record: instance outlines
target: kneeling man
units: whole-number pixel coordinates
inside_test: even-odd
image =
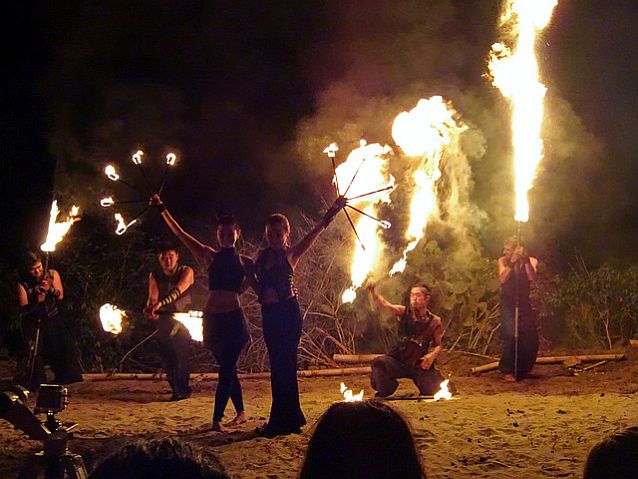
[[[429,311],[428,307],[431,296],[431,290],[426,285],[414,285],[410,289],[408,306],[391,303],[377,292],[373,283],[369,283],[367,287],[375,303],[381,308],[394,314],[399,322],[399,332],[400,340],[397,346],[388,354],[377,357],[372,361],[371,384],[379,397],[385,397],[394,393],[398,386],[398,378],[411,378],[418,388],[421,395],[434,395],[440,388],[440,384],[444,379],[440,372],[434,368],[434,362],[442,348],[443,329],[441,319]],[[434,347],[428,352],[430,345]]]

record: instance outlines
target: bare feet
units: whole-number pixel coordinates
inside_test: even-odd
[[[512,374],[506,374],[503,376],[503,380],[506,382],[516,382],[516,379],[514,375]]]
[[[246,422],[246,419],[245,414],[243,411],[239,413],[238,412],[235,418],[228,422],[225,426],[230,427],[235,427]]]
[[[222,433],[226,433],[230,432],[226,427],[222,425],[220,421],[213,421],[212,424],[212,431],[220,432]]]

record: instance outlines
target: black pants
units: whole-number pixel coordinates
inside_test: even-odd
[[[242,389],[237,374],[237,362],[242,351],[248,340],[248,335],[244,317],[241,308],[232,311],[223,313],[206,313],[204,320],[204,344],[214,354],[219,366],[219,380],[216,388],[213,421],[221,421],[230,397],[237,413],[244,412]]]
[[[297,351],[302,329],[302,318],[297,300],[292,298],[283,302],[262,305],[263,333],[270,360],[271,378],[272,404],[268,424],[266,428],[269,433],[278,434],[285,434],[298,431],[306,422],[300,404],[297,376]]]
[[[38,351],[35,362],[33,377],[30,377],[30,370],[25,371],[25,379],[24,383],[29,389],[36,390],[45,380],[44,366],[50,366],[55,376],[54,383],[63,385],[82,381],[82,372],[79,362],[79,354],[71,336],[66,329],[64,319],[60,313],[40,321],[40,329]],[[37,324],[35,320],[27,320],[23,325],[23,332],[28,348],[34,345],[37,331]]]
[[[503,347],[498,369],[505,374],[515,374],[517,379],[521,379],[528,375],[534,366],[538,352],[539,342],[538,334],[534,319],[533,312],[530,307],[520,307],[519,312],[518,366],[519,367],[515,367],[515,351],[516,347],[515,332],[515,305],[502,304],[501,309],[501,336],[503,343]]]
[[[189,385],[190,367],[190,348],[191,336],[186,327],[174,319],[169,315],[160,315],[157,324],[158,331],[157,336],[157,340],[164,369],[175,398],[184,398],[189,397],[191,393],[191,389]]]
[[[409,366],[401,362],[397,359],[389,355],[383,355],[375,358],[372,363],[371,380],[371,387],[376,390],[378,396],[383,397],[389,396],[395,392],[399,384],[397,378],[409,378],[413,380],[421,395],[433,395],[440,389],[440,385],[444,379],[440,372],[432,366],[430,369],[426,370]]]

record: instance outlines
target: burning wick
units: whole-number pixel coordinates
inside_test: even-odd
[[[129,223],[127,225],[120,213],[115,213],[114,216],[118,224],[115,231],[117,235],[123,235],[131,225],[133,225],[138,220],[134,219]]]
[[[142,161],[142,157],[144,154],[142,150],[138,150],[135,154],[132,155],[132,159],[133,163],[137,165],[141,165]]]
[[[390,222],[385,220],[380,220],[382,221],[379,221],[380,226],[385,229],[390,229],[392,225],[391,224]]]
[[[176,159],[176,155],[173,153],[168,153],[166,156],[166,164],[171,166],[175,164]]]
[[[109,207],[113,205],[115,203],[112,197],[105,197],[100,200],[100,205],[103,207]]]
[[[111,165],[107,165],[105,169],[105,173],[109,179],[113,181],[117,181],[119,180],[119,176],[116,172],[115,168]]]
[[[334,158],[336,155],[336,153],[339,149],[336,143],[332,143],[322,151],[325,153],[331,158]]]
[[[102,326],[105,331],[115,334],[119,334],[122,330],[122,320],[127,314],[114,305],[107,303],[100,307],[99,315]]]
[[[449,400],[452,398],[452,394],[448,389],[449,379],[445,379],[440,385],[440,389],[441,388],[434,396],[434,401],[438,401],[442,399]]]
[[[352,390],[347,388],[345,384],[341,381],[340,388],[340,392],[342,393],[344,398],[344,402],[349,402],[362,401],[364,395],[364,391],[362,389],[358,394],[354,395]]]

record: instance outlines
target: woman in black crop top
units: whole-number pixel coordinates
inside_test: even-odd
[[[260,433],[264,438],[300,432],[300,428],[306,423],[300,404],[296,372],[297,362],[297,351],[302,329],[302,319],[296,296],[297,292],[293,282],[294,269],[302,255],[310,248],[319,235],[344,205],[338,201],[328,210],[323,219],[297,244],[289,247],[290,225],[285,215],[274,214],[269,217],[266,224],[265,235],[269,246],[259,252],[255,264],[255,271],[262,312],[263,333],[270,360],[271,374],[272,405],[268,423]]]
[[[205,346],[211,350],[219,364],[219,380],[215,395],[215,402],[212,426],[213,430],[223,432],[228,430],[221,423],[226,405],[230,397],[238,414],[225,426],[235,426],[246,422],[244,410],[241,386],[238,378],[236,365],[240,354],[249,338],[246,324],[241,307],[239,296],[246,288],[254,276],[254,266],[251,259],[238,253],[235,248],[235,244],[240,234],[240,228],[232,216],[222,217],[217,223],[216,234],[221,249],[216,249],[199,241],[185,231],[170,214],[158,194],[151,197],[151,204],[158,206],[161,210],[161,215],[171,230],[199,260],[205,263],[208,268],[209,298],[204,312],[203,333]]]

